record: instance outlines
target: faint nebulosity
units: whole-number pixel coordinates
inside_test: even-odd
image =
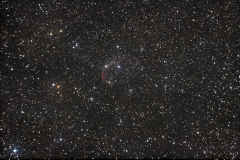
[[[1,78],[1,131],[2,149],[0,153],[1,158],[135,158],[240,158],[239,148],[240,115],[239,84],[240,78],[239,61],[240,57],[239,46],[239,2],[234,0],[222,1],[155,1],[113,2],[49,1],[5,1],[1,3],[2,22],[1,35],[2,39],[1,52],[2,61]]]

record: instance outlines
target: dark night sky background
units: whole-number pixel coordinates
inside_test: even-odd
[[[109,2],[43,1],[39,3],[32,1],[2,1],[1,6],[2,41],[1,50],[2,67],[1,72],[1,153],[1,158],[110,158],[240,158],[239,152],[240,148],[239,139],[240,130],[239,115],[240,108],[239,93],[240,70],[239,65],[240,54],[239,49],[239,1],[186,1],[166,1],[152,2],[148,1],[128,2]],[[101,79],[101,74],[105,74],[107,80]],[[117,60],[121,63],[118,67]]]

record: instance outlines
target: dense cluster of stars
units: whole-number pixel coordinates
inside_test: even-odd
[[[240,77],[239,62],[240,57],[239,46],[239,3],[235,1],[167,1],[112,2],[46,1],[36,2],[27,0],[22,2],[12,1],[2,1],[1,9],[2,13],[2,43],[1,47],[2,59],[1,94],[2,98],[1,117],[2,149],[0,153],[1,158],[141,158],[240,158],[239,129],[239,110],[239,81]],[[117,68],[125,78],[114,84],[106,83],[101,76],[102,72],[119,53],[136,58],[141,66],[129,73],[119,64]],[[127,74],[136,78],[128,78]]]

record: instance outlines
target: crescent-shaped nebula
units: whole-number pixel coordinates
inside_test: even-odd
[[[120,55],[120,54],[116,56],[107,64],[105,64],[105,65],[101,72],[101,79],[105,82],[109,83],[110,84],[114,84],[120,82],[124,83],[125,82],[129,82],[135,78],[137,78],[137,74],[138,76],[140,72],[140,70],[141,72],[139,59],[134,57],[135,56],[127,55]]]

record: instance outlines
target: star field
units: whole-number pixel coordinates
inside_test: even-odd
[[[2,1],[1,5],[2,19],[2,35],[1,55],[2,59],[1,80],[1,131],[2,149],[0,153],[1,158],[124,158],[239,158],[240,115],[239,86],[240,78],[239,61],[240,57],[239,46],[239,2],[230,0],[226,1],[163,1],[115,2],[41,1],[41,3],[27,1]],[[114,58],[120,55],[128,58]]]

